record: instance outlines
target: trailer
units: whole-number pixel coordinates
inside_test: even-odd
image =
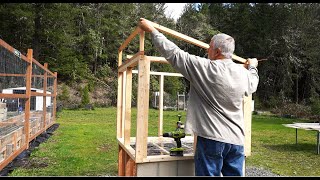
[[[7,111],[19,111],[24,110],[24,101],[26,100],[19,98],[14,98],[12,99],[1,99],[1,103],[2,102],[7,104]],[[43,96],[33,96],[31,97],[30,106],[30,110],[38,111],[42,111],[43,109]],[[15,88],[11,88],[3,89],[2,92],[4,94],[25,94],[26,90],[26,87],[19,87]],[[46,98],[46,107],[48,107],[52,105],[51,98],[52,97],[48,96]],[[31,88],[31,92],[41,93],[45,92],[41,89]],[[51,94],[51,92],[47,91],[46,90],[46,94]],[[20,110],[19,109],[20,106]]]

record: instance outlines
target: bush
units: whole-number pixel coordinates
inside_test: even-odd
[[[311,109],[310,107],[303,104],[289,103],[288,103],[283,104],[283,105],[273,109],[272,112],[279,115],[287,117],[304,118],[309,118],[311,115]]]
[[[86,84],[82,91],[82,93],[81,106],[84,107],[88,104],[90,103],[89,92],[88,84],[87,86]]]

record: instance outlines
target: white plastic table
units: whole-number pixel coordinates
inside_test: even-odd
[[[298,133],[297,131],[298,129],[311,130],[317,131],[317,154],[319,154],[320,152],[320,123],[294,123],[292,124],[282,124],[285,126],[291,128],[295,128],[296,130],[296,145],[298,142]]]

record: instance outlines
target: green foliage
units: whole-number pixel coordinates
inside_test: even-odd
[[[58,99],[59,100],[64,102],[69,101],[70,97],[70,93],[67,85],[65,84],[63,84],[62,87],[62,93],[57,95],[59,96],[57,97]]]
[[[318,61],[320,53],[320,31],[319,18],[320,4],[314,3],[188,3],[176,24],[172,18],[164,16],[165,3],[13,3],[0,3],[0,37],[16,49],[25,54],[28,48],[33,48],[35,59],[42,63],[48,62],[49,70],[58,72],[59,82],[70,84],[92,81],[96,83],[109,85],[108,89],[113,105],[116,105],[116,100],[118,57],[118,50],[121,45],[137,26],[138,17],[144,17],[159,24],[204,42],[209,43],[212,36],[220,32],[226,33],[234,37],[236,42],[235,54],[244,58],[255,57],[259,59],[264,58],[269,60],[260,62],[258,66],[260,81],[256,95],[264,107],[271,106],[269,101],[271,96],[281,103],[288,101],[299,103],[308,102],[313,96],[312,88],[318,95],[320,91],[320,65]],[[167,37],[174,42],[182,49],[192,54],[205,56],[206,50],[169,36]],[[151,36],[147,33],[145,37],[145,54],[152,56],[160,55],[151,42]],[[135,54],[139,49],[139,38],[134,38],[123,52],[123,56]],[[175,72],[169,65],[156,64],[152,63],[151,69],[156,71]],[[182,84],[178,83],[180,87],[174,86],[169,90],[172,94],[182,88]],[[156,79],[151,79],[151,87],[153,91],[157,89]],[[166,86],[176,85],[177,80],[167,82]],[[96,85],[89,84],[90,93]]]
[[[87,85],[88,86],[88,90],[89,92],[93,92],[93,91],[95,87],[95,82],[96,81],[90,80]]]
[[[311,110],[312,114],[316,115],[320,115],[320,99],[316,99],[318,100],[313,101],[311,105]]]
[[[85,85],[83,89],[82,90],[81,96],[82,94],[81,98],[82,96],[81,102],[81,106],[83,107],[88,104],[90,103],[89,90],[89,89],[88,85]]]

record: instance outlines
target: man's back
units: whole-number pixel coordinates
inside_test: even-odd
[[[212,60],[189,54],[178,47],[157,31],[152,31],[152,39],[155,45],[163,56],[168,60],[170,64],[186,78],[190,81],[190,87],[187,118],[185,129],[187,133],[195,133],[200,136],[219,141],[239,145],[244,145],[244,140],[242,101],[244,95],[254,93],[257,87],[258,81],[257,69],[251,70],[247,70],[234,62],[230,59],[218,60]]]

